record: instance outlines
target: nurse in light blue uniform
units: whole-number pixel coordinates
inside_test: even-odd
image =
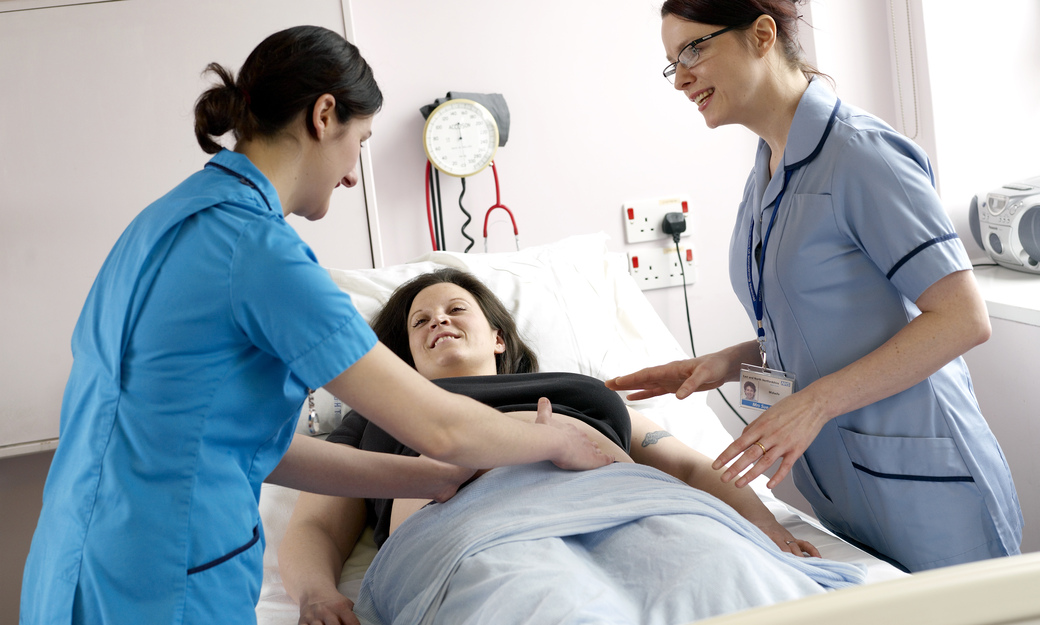
[[[24,572],[20,623],[253,623],[262,576],[263,532],[257,509],[261,483],[266,480],[330,495],[432,497],[442,501],[477,468],[550,459],[570,469],[600,466],[609,461],[577,430],[516,422],[472,400],[440,391],[376,341],[375,335],[285,219],[290,212],[315,220],[324,215],[335,186],[356,184],[357,155],[383,99],[368,66],[352,45],[325,28],[299,27],[271,35],[248,58],[237,81],[221,67],[211,66],[222,82],[205,93],[196,106],[196,133],[204,150],[216,154],[204,168],[143,211],[120,237],[93,284],[72,338],[74,362],[62,405],[60,439],[45,486],[43,507]],[[306,389],[322,386],[356,407],[369,406],[386,428],[432,457],[472,468],[466,469],[425,458],[405,460],[293,436]],[[238,139],[235,152],[221,149],[214,139],[232,130]]]
[[[961,353],[988,337],[988,319],[970,271],[971,265],[935,191],[930,163],[922,149],[875,117],[840,102],[821,77],[800,63],[790,43],[796,14],[791,0],[766,2],[776,12],[764,16],[748,5],[746,15],[713,15],[696,2],[669,0],[662,9],[664,46],[675,66],[674,83],[697,103],[708,124],[741,123],[761,136],[755,164],[746,186],[731,241],[730,272],[732,284],[760,338],[698,359],[645,370],[611,382],[612,388],[643,388],[636,398],[670,390],[681,396],[737,379],[742,364],[762,365],[795,375],[795,393],[760,415],[716,461],[716,468],[736,459],[722,478],[742,485],[781,460],[770,487],[792,472],[797,486],[826,527],[913,571],[1018,553],[1023,519],[1008,465],[977,404]],[[680,53],[690,43],[730,26],[728,41],[716,33],[691,57]]]
[[[768,176],[770,148],[761,141],[754,172],[750,175],[731,242],[731,282],[751,318],[756,319],[746,273],[749,232],[752,252],[761,248],[763,233],[770,232],[762,263],[764,280],[758,274],[758,264],[752,262],[753,282],[763,281],[767,362],[796,374],[799,389],[872,353],[922,312],[913,304],[937,280],[972,267],[934,191],[927,157],[919,147],[872,116],[843,105],[818,77],[811,83],[800,101],[777,176]],[[914,571],[1016,552],[1021,536],[1020,509],[1007,464],[980,411],[964,361],[959,356],[925,379],[905,390],[828,421],[793,468],[794,481],[829,529],[876,549]],[[789,166],[792,174],[778,208],[776,202]]]

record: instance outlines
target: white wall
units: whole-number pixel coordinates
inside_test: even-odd
[[[941,194],[960,234],[974,259],[984,259],[985,255],[971,237],[967,219],[968,207],[972,196],[995,189],[1006,183],[1040,175],[1040,37],[1040,3],[1035,0],[1000,0],[986,5],[987,11],[980,10],[980,3],[969,0],[922,0],[930,69],[937,154],[936,158]]]
[[[516,213],[522,246],[551,242],[572,234],[603,231],[610,235],[612,250],[643,250],[651,244],[625,245],[620,205],[626,200],[687,194],[691,199],[690,236],[699,258],[699,280],[689,293],[697,351],[707,352],[753,336],[751,328],[729,285],[725,259],[735,212],[758,140],[749,132],[736,126],[709,131],[694,107],[659,75],[666,61],[660,38],[659,1],[611,0],[595,4],[536,0],[520,3],[492,3],[476,0],[432,3],[420,0],[385,3],[370,0],[353,2],[352,11],[360,49],[375,68],[387,101],[374,124],[373,169],[387,264],[405,262],[430,248],[426,221],[421,107],[450,91],[501,92],[508,102],[512,120],[509,141],[496,155],[504,203]],[[481,229],[485,209],[494,203],[493,175],[488,171],[468,179],[465,203],[475,219],[468,230],[478,241],[473,251],[482,250]],[[680,342],[689,345],[682,289],[647,291],[648,297]],[[466,242],[457,231],[464,218],[457,208],[459,181],[441,176],[449,249],[462,252]],[[492,213],[489,247],[492,252],[513,249],[514,239],[503,211]]]
[[[869,111],[896,127],[898,118],[892,83],[892,76],[888,41],[889,23],[888,3],[875,0],[815,0],[811,6],[812,35],[818,68],[835,80],[837,93],[842,100]]]

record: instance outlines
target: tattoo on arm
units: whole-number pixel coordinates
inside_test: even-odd
[[[660,440],[672,436],[669,432],[662,430],[658,430],[660,431],[648,432],[641,444],[642,447],[646,447],[655,444]]]

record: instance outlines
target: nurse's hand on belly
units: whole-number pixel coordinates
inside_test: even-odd
[[[552,413],[552,419],[559,423],[574,426],[596,444],[603,453],[614,458],[615,462],[634,462],[630,456],[620,447],[596,429],[580,420],[569,416],[557,413]],[[507,416],[528,422],[533,423],[537,417],[537,413],[533,411],[517,411],[504,413]]]
[[[552,413],[552,418],[564,424],[572,425],[588,436],[599,448],[605,454],[612,457],[618,462],[634,462],[630,456],[621,448],[600,432],[582,421],[569,416],[557,413]],[[392,533],[405,519],[432,501],[427,499],[395,499],[391,511],[390,533]],[[538,415],[536,411],[519,411],[505,413],[507,416],[528,422],[534,423]],[[474,479],[487,472],[487,470],[478,470],[474,476]]]

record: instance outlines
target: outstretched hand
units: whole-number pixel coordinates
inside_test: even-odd
[[[674,393],[678,399],[684,399],[693,393],[717,388],[727,381],[733,369],[732,363],[718,352],[693,359],[674,361],[667,364],[650,367],[606,381],[606,386],[615,391],[636,390],[626,398],[633,401],[659,396],[668,393]]]
[[[601,451],[599,446],[572,424],[562,422],[553,418],[551,403],[547,398],[541,397],[538,402],[536,424],[551,426],[561,432],[565,437],[566,443],[559,457],[553,459],[553,463],[560,468],[571,470],[582,470],[596,468],[612,463],[615,459]]]
[[[736,478],[736,487],[742,487],[766,471],[778,461],[783,461],[766,486],[773,488],[786,478],[795,462],[811,444],[829,419],[808,388],[793,394],[778,402],[745,428],[742,434],[719,455],[712,465],[717,471],[734,461],[722,474],[722,482],[729,482]]]

